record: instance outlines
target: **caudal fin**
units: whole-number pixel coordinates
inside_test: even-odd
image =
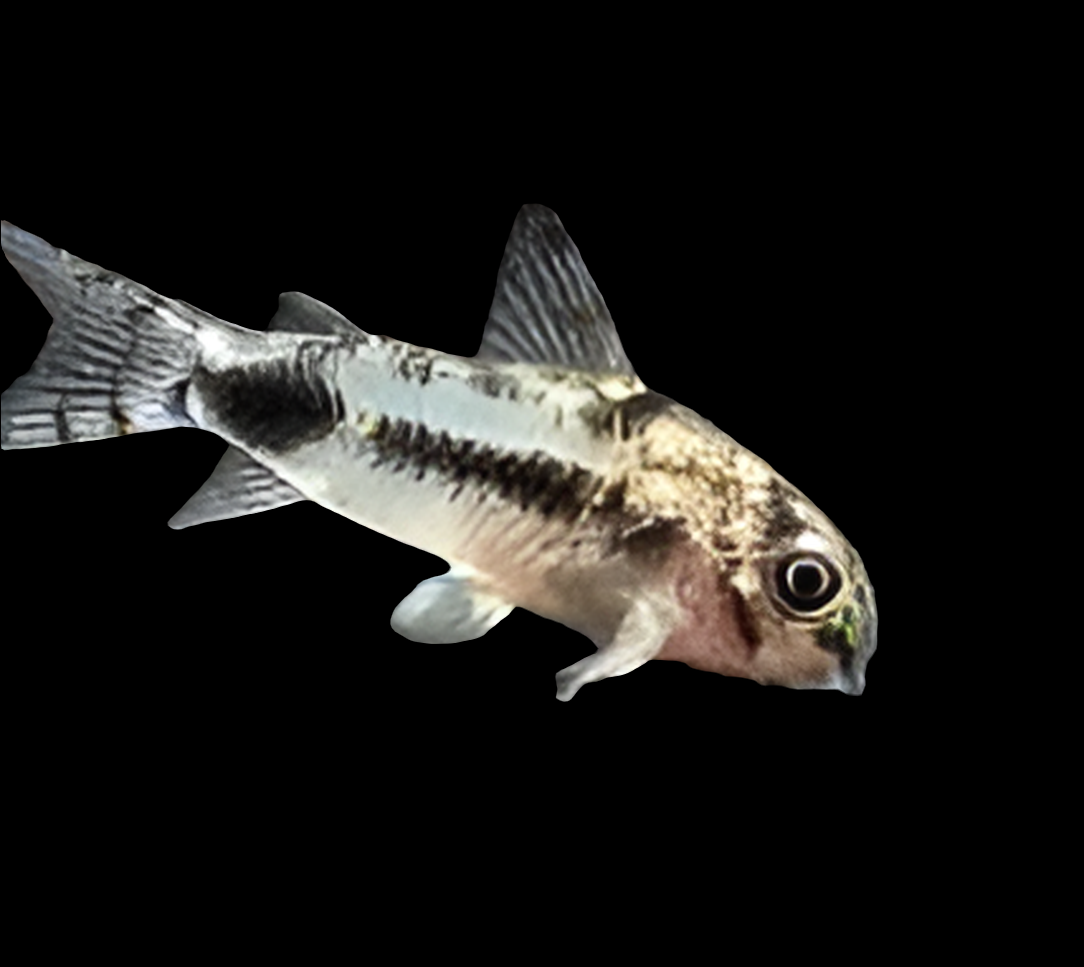
[[[45,344],[29,372],[15,381],[0,397],[0,448],[13,449],[108,438],[135,432],[194,425],[184,405],[188,381],[200,350],[194,333],[203,324],[229,325],[185,304],[166,299],[124,277],[70,255],[5,221],[1,223],[3,252],[54,318]]]

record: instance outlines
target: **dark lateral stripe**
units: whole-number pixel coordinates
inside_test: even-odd
[[[447,482],[458,485],[449,499],[455,500],[466,485],[473,485],[504,499],[517,502],[523,510],[534,509],[546,516],[576,517],[588,506],[603,484],[602,478],[581,467],[563,463],[537,451],[527,454],[501,451],[474,441],[453,438],[445,431],[433,432],[420,423],[382,416],[368,437],[377,455],[371,467],[390,465],[393,472],[409,471],[415,480],[422,480],[427,473],[435,473]]]

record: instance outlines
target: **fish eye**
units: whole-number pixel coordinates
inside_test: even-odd
[[[841,589],[842,580],[838,570],[826,557],[809,553],[789,556],[778,563],[776,570],[776,587],[778,596],[789,608],[800,613],[809,613],[817,611],[834,599]]]

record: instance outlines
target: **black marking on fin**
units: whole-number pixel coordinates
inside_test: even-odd
[[[57,438],[61,444],[70,442],[72,438],[65,409],[65,404],[68,394],[63,394],[54,412],[55,416],[55,426]]]

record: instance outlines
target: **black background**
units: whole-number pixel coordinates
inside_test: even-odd
[[[558,212],[608,303],[630,358],[647,385],[693,408],[773,465],[826,512],[862,554],[878,596],[881,641],[862,696],[768,688],[662,661],[585,688],[568,704],[554,700],[554,673],[593,650],[584,637],[519,609],[479,641],[447,646],[414,645],[390,631],[390,611],[417,583],[445,569],[442,562],[309,503],[175,532],[165,523],[209,475],[225,445],[210,434],[184,429],[76,445],[4,453],[6,623],[30,735],[47,730],[131,757],[196,758],[234,775],[259,764],[338,775],[367,763],[420,761],[483,770],[523,763],[549,777],[576,763],[651,758],[663,769],[677,749],[696,758],[745,758],[765,769],[862,770],[906,716],[907,690],[924,686],[929,665],[901,635],[893,549],[900,536],[901,436],[907,420],[908,346],[916,337],[912,288],[917,267],[907,241],[915,200],[878,144],[839,141],[831,151],[755,140],[723,150],[711,139],[641,156],[634,147],[494,146],[491,140],[416,138],[399,147],[355,131],[340,143],[281,131],[237,150],[178,134],[111,157],[26,151],[10,180],[1,216],[63,249],[242,326],[264,329],[282,291],[299,290],[331,305],[364,330],[468,356],[476,352],[506,238],[521,203],[541,202]],[[5,337],[3,385],[29,368],[49,327],[46,312],[9,266],[0,273]]]
[[[15,891],[36,943],[118,941],[201,942],[207,921],[281,939],[315,900],[321,929],[304,931],[308,948],[347,925],[351,947],[503,944],[500,952],[594,938],[596,948],[660,932],[674,949],[806,938],[805,912],[850,948],[1012,941],[1012,922],[1036,943],[1015,873],[1064,855],[1064,730],[1051,694],[1065,676],[1066,581],[1050,580],[1030,524],[1072,542],[1064,457],[1047,470],[1041,432],[1066,411],[1050,398],[1069,318],[1055,301],[1066,258],[1056,229],[1064,219],[1064,56],[1019,18],[790,18],[771,10],[761,26],[691,19],[607,18],[601,31],[552,10],[474,18],[479,44],[460,43],[461,10],[436,20],[411,9],[400,26],[365,18],[244,16],[231,32],[228,14],[127,18],[92,11],[74,20],[50,9],[42,29],[15,30],[7,47],[0,216],[84,258],[241,325],[264,328],[282,290],[301,289],[369,330],[460,353],[476,350],[508,229],[525,201],[553,207],[582,251],[644,382],[703,413],[813,498],[860,551],[877,592],[881,632],[862,696],[768,688],[659,661],[556,702],[553,672],[591,652],[587,639],[518,610],[480,641],[444,647],[411,645],[387,627],[394,604],[443,563],[308,504],[174,533],[165,522],[207,478],[224,444],[190,429],[1,455],[5,750]],[[29,368],[49,328],[46,313],[10,268],[0,263],[1,388]],[[608,893],[635,911],[596,927]],[[246,900],[275,918],[246,919]]]

